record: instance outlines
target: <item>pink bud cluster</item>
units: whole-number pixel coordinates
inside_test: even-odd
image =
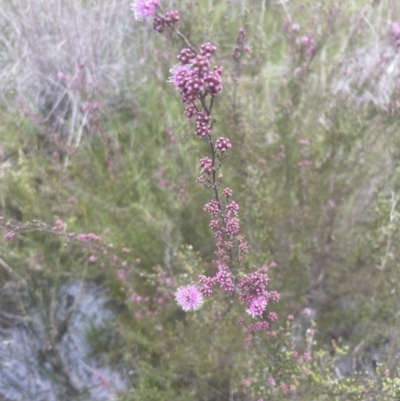
[[[165,30],[166,27],[169,27],[174,25],[179,22],[180,17],[179,15],[179,11],[175,10],[173,11],[168,11],[166,12],[164,17],[162,16],[158,16],[154,17],[153,22],[153,29],[161,33]]]
[[[206,157],[201,159],[200,158],[199,166],[200,164],[201,172],[204,173],[210,173],[215,170],[214,169],[211,158]]]
[[[196,118],[196,135],[202,138],[207,135],[211,134],[211,126],[209,122],[211,117],[204,112],[198,112]]]
[[[215,144],[215,148],[221,150],[221,152],[225,152],[232,147],[232,146],[228,138],[227,138],[222,137],[218,138]]]
[[[217,48],[210,43],[206,43],[201,46],[200,54],[195,54],[191,49],[187,48],[183,49],[178,56],[179,64],[173,67],[170,71],[172,75],[169,82],[172,82],[181,94],[182,102],[189,105],[196,101],[202,102],[208,94],[213,97],[222,90],[222,80],[221,75],[223,70],[222,67],[216,66],[210,70],[210,58]]]
[[[155,15],[156,13],[159,4],[159,0],[134,0],[131,6],[132,11],[134,11],[136,19],[140,21],[147,17],[154,15],[153,24],[153,29],[159,32],[163,32],[166,27],[172,27],[179,22],[180,18],[179,11],[177,10],[167,11],[164,16],[160,15]]]
[[[239,279],[240,300],[247,304],[247,312],[253,317],[262,316],[269,302],[277,302],[279,299],[279,294],[274,291],[269,292],[266,288],[270,280],[268,276],[265,272],[266,268],[264,267],[257,271],[249,274]],[[276,314],[271,313],[267,316],[271,321],[275,321],[277,318]]]

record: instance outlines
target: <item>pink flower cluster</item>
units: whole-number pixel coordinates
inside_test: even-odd
[[[11,230],[7,230],[7,231],[4,237],[4,241],[7,242],[11,242],[15,235],[15,232]]]
[[[177,10],[167,11],[164,16],[155,14],[159,4],[159,0],[134,0],[131,5],[131,8],[133,11],[137,20],[141,21],[145,18],[154,15],[153,24],[153,29],[161,33],[164,31],[165,27],[172,27],[179,22],[180,18],[179,11]]]
[[[232,146],[228,138],[227,138],[222,137],[218,138],[215,144],[215,148],[221,150],[221,152],[224,152],[231,148]]]
[[[279,294],[277,292],[273,291],[268,292],[266,288],[270,280],[268,276],[265,272],[265,266],[258,271],[249,274],[243,277],[239,281],[240,299],[247,304],[247,312],[253,317],[262,316],[269,302],[278,302],[279,298]],[[267,318],[271,321],[277,320],[277,316],[274,312],[270,312]]]
[[[202,138],[207,135],[211,134],[211,126],[209,122],[211,117],[204,112],[198,112],[196,116],[196,135]]]
[[[196,55],[191,49],[187,48],[183,49],[178,56],[179,64],[173,67],[170,71],[172,75],[169,81],[173,83],[180,93],[182,98],[182,102],[189,105],[197,100],[201,101],[208,95],[215,97],[217,93],[222,90],[222,67],[216,66],[210,70],[210,58],[217,48],[210,43],[206,43],[201,46],[200,53]]]
[[[200,164],[201,172],[204,173],[210,173],[215,170],[214,169],[211,158],[206,157],[201,159],[200,158],[199,166]]]
[[[166,12],[164,17],[160,16],[156,16],[153,21],[153,29],[161,33],[163,32],[166,26],[172,26],[180,21],[179,11],[175,10],[172,11],[168,11]]]

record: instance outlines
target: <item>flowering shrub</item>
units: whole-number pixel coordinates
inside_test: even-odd
[[[57,285],[75,277],[108,288],[118,314],[109,333],[88,330],[96,351],[128,379],[118,395],[125,400],[337,400],[395,400],[399,398],[397,350],[399,277],[398,238],[398,91],[396,80],[398,65],[398,23],[388,1],[349,4],[333,0],[322,2],[249,2],[247,9],[236,1],[182,2],[146,1],[120,3],[78,2],[68,11],[97,8],[76,21],[93,21],[93,32],[103,32],[99,42],[94,34],[92,51],[78,50],[87,59],[75,79],[73,66],[54,69],[48,79],[68,91],[68,99],[76,105],[83,104],[76,116],[65,114],[63,122],[77,141],[65,141],[56,128],[44,125],[34,112],[34,91],[15,104],[11,92],[4,95],[9,101],[6,112],[0,111],[1,196],[0,201],[1,228],[0,295],[13,293],[1,307],[1,311],[28,321],[29,315],[42,311],[50,326],[34,340],[46,347],[62,315],[48,299],[57,299]],[[81,142],[80,112],[90,120],[92,143]],[[11,23],[6,42],[33,60],[24,44],[15,45]],[[67,372],[58,369],[56,384],[68,390]],[[63,44],[64,36],[54,41],[64,56],[72,39]],[[20,61],[0,77],[10,76],[28,63]],[[19,97],[29,73],[15,80]],[[111,377],[100,381],[105,388],[116,388]],[[34,17],[39,21],[46,15],[45,4]],[[25,5],[13,8],[21,21]],[[53,41],[41,43],[37,34],[34,42],[46,49]],[[82,30],[80,45],[91,36]]]
[[[162,32],[165,25],[175,30],[190,47],[182,49],[177,57],[180,63],[171,68],[172,77],[168,80],[174,85],[181,95],[181,102],[185,104],[185,114],[189,120],[195,116],[196,124],[196,135],[201,139],[206,137],[210,151],[210,157],[204,157],[200,159],[201,176],[197,179],[198,183],[212,190],[214,198],[204,206],[204,210],[210,214],[211,218],[210,227],[214,232],[217,247],[215,264],[218,270],[214,277],[199,276],[199,289],[192,285],[180,288],[177,292],[176,297],[178,304],[185,310],[197,310],[203,302],[203,296],[208,298],[212,293],[212,287],[218,284],[225,292],[230,293],[235,291],[236,284],[240,294],[239,299],[246,304],[247,312],[254,318],[263,316],[269,301],[279,301],[279,294],[275,291],[268,292],[266,287],[269,280],[264,266],[258,273],[244,274],[241,270],[240,266],[244,253],[248,252],[247,244],[239,233],[240,222],[238,217],[239,205],[231,199],[233,193],[231,189],[227,188],[222,189],[223,176],[220,172],[223,162],[228,156],[228,151],[233,147],[228,137],[220,137],[214,141],[212,134],[215,121],[211,115],[216,96],[222,91],[222,66],[211,67],[211,57],[217,50],[216,46],[208,42],[202,44],[197,52],[187,39],[177,30],[175,23],[179,21],[179,16],[171,21],[171,14],[178,15],[178,11],[166,12],[164,16],[157,12],[158,2],[135,1],[132,6],[138,19],[156,14],[153,26],[156,31]],[[244,46],[246,33],[245,29],[241,27],[237,45],[232,56],[233,60],[240,63],[240,48]],[[265,317],[276,321],[276,314],[269,313]],[[224,202],[220,199],[221,193],[225,198]]]

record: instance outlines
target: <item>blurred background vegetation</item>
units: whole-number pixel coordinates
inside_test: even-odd
[[[240,206],[241,230],[251,249],[243,269],[269,265],[270,287],[282,294],[275,309],[280,318],[271,332],[255,334],[249,347],[243,343],[249,333],[236,322],[241,315],[250,324],[242,305],[232,305],[228,296],[216,292],[198,312],[182,313],[173,300],[175,288],[197,280],[197,274],[212,273],[214,241],[203,206],[213,195],[196,184],[199,158],[208,156],[206,143],[195,136],[193,123],[186,121],[178,95],[167,79],[183,43],[169,30],[161,35],[152,30],[151,21],[135,22],[129,1],[55,0],[0,0],[0,207],[2,238],[13,231],[13,241],[0,241],[0,395],[7,400],[221,400],[395,400],[400,398],[399,370],[400,266],[398,210],[400,146],[399,47],[395,23],[400,20],[400,5],[394,0],[226,1],[160,1],[163,10],[179,9],[181,17],[179,28],[197,48],[207,40],[218,46],[213,62],[224,67],[224,89],[215,102],[215,135],[230,137],[233,147],[223,167],[224,180]],[[231,56],[241,26],[247,30],[246,44],[251,48],[236,65]],[[313,356],[305,367],[292,356],[306,352]],[[297,390],[287,391],[280,384],[295,385]],[[90,233],[99,237],[90,239],[76,236]]]

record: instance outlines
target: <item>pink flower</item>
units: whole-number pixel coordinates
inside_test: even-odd
[[[12,241],[13,237],[14,239],[15,233],[14,231],[10,230],[11,231],[7,231],[4,237],[4,241],[8,242]]]
[[[159,0],[135,0],[131,5],[131,9],[134,11],[136,20],[142,21],[143,19],[144,18],[155,14],[156,7],[158,6],[159,2]]]
[[[222,191],[222,195],[226,197],[228,197],[232,196],[233,192],[230,188],[226,188]]]
[[[53,230],[62,230],[64,228],[64,224],[62,220],[58,219],[56,222],[56,224],[53,228]]]
[[[203,296],[199,290],[193,285],[190,285],[185,287],[181,287],[177,290],[175,298],[177,302],[182,308],[182,309],[186,311],[199,309],[203,303]]]
[[[184,76],[189,73],[191,66],[190,64],[183,65],[179,64],[176,65],[169,70],[172,75],[168,80],[167,82],[169,82],[173,83],[175,87],[179,88],[180,79]],[[183,74],[180,73],[184,72],[183,73]]]
[[[392,24],[392,31],[391,33],[394,40],[395,38],[395,40],[400,38],[400,28],[399,24],[395,22],[395,23]]]
[[[293,32],[298,32],[300,28],[299,24],[295,23],[291,26]]]
[[[247,310],[245,311],[248,313],[254,318],[258,316],[261,316],[265,309],[267,304],[266,298],[261,296],[259,297],[254,299],[250,304]]]
[[[303,36],[301,39],[301,41],[304,46],[308,46],[310,42],[310,38],[307,36]]]

